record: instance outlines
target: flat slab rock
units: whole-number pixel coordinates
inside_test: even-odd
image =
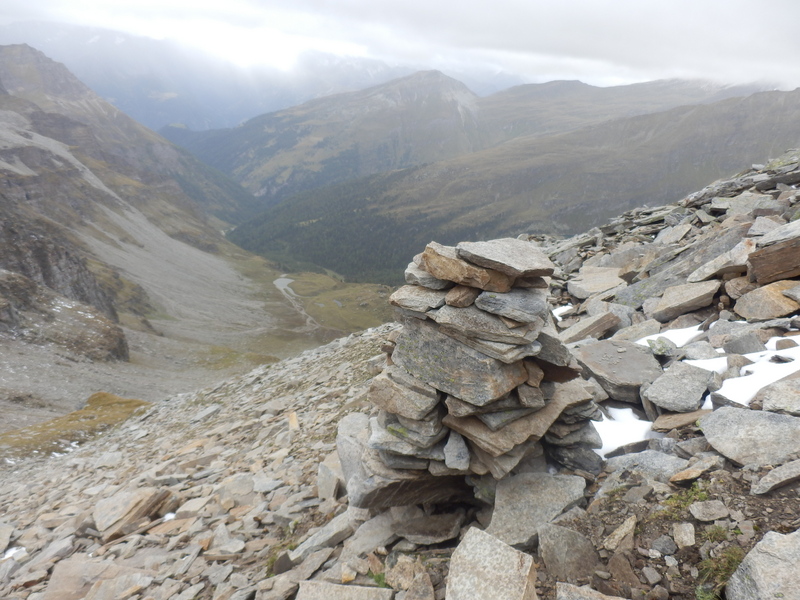
[[[456,247],[456,252],[459,257],[478,265],[499,271],[513,278],[522,277],[540,277],[552,275],[556,267],[545,254],[533,243],[513,238],[503,238],[488,241],[470,242],[460,242]]]
[[[426,247],[420,259],[420,267],[437,278],[468,286],[490,291],[501,292],[507,292],[511,289],[513,282],[513,277],[496,270],[478,266],[470,263],[457,256],[456,248],[442,245],[432,241]]]
[[[529,548],[536,544],[540,527],[550,522],[563,512],[579,504],[584,498],[585,481],[582,477],[566,475],[551,475],[547,473],[523,473],[499,480],[496,489],[494,513],[487,532],[510,545],[522,548]]]
[[[786,535],[770,531],[765,534],[763,538],[745,557],[726,585],[725,594],[728,600],[758,600],[770,598],[780,598],[784,600],[800,600],[800,587],[797,582],[797,566],[800,562],[800,530]]]
[[[703,418],[699,424],[709,444],[718,452],[737,464],[779,464],[789,455],[800,452],[800,418],[763,411],[749,410],[745,408],[721,407]]]
[[[619,277],[620,268],[596,267],[587,267],[582,268],[577,276],[568,282],[568,291],[577,298],[582,299],[586,299],[593,295],[619,287],[627,286],[627,282]]]
[[[535,589],[536,577],[535,564],[532,557],[513,548],[487,532],[472,527],[466,534],[452,555],[447,582],[447,600],[536,600],[537,596]]]
[[[395,363],[417,378],[439,390],[466,401],[480,406],[502,397],[519,385],[527,380],[528,375],[522,363],[507,364],[477,351],[438,331],[435,326],[413,319],[408,321],[398,339],[392,358]]]
[[[800,480],[800,460],[795,460],[784,464],[770,471],[751,487],[751,494],[758,495],[768,493],[773,490],[783,486]]]
[[[556,585],[556,600],[623,600],[623,598],[616,596],[610,596],[596,591],[587,586],[578,587],[578,586],[566,583],[558,582]]]
[[[310,581],[304,581],[299,583],[299,590],[295,600],[391,600],[394,596],[394,590],[387,588],[341,585],[322,582]]]
[[[642,384],[651,382],[662,374],[661,366],[648,348],[629,341],[604,340],[572,350],[573,354],[584,369],[594,376],[606,392],[612,399],[636,404],[640,402],[639,392]]]
[[[763,321],[792,314],[800,310],[800,305],[782,293],[793,288],[798,284],[793,280],[785,280],[769,284],[747,293],[737,300],[734,307],[735,312],[749,321]]]
[[[706,281],[698,283],[689,283],[670,287],[665,290],[661,298],[650,311],[649,316],[663,323],[671,320],[681,315],[710,305],[721,284],[719,281]]]

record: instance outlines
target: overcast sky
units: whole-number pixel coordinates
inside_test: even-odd
[[[0,0],[0,24],[23,20],[45,20],[103,27],[162,39],[167,38],[199,46],[245,65],[262,62],[289,69],[300,52],[308,49],[380,59],[393,64],[411,64],[431,68],[491,67],[537,82],[559,79],[577,79],[600,86],[667,78],[703,78],[733,83],[754,81],[773,82],[786,90],[800,86],[800,0],[293,0]]]

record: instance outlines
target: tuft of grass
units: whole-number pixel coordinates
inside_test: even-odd
[[[380,573],[376,574],[372,573],[372,571],[368,571],[367,576],[371,578],[376,583],[378,587],[383,588],[388,588],[392,587],[386,583],[386,578],[384,573]]]
[[[728,539],[728,529],[719,525],[709,525],[700,536],[703,541],[708,541],[714,543],[719,543]]]
[[[708,493],[704,490],[699,482],[694,482],[692,486],[671,496],[664,501],[665,508],[657,513],[655,517],[671,520],[678,520],[683,518],[685,512],[691,504],[697,501],[703,501],[708,500]]]
[[[744,549],[736,545],[727,547],[723,550],[715,557],[710,557],[699,564],[700,576],[701,583],[712,586],[713,594],[712,598],[717,598],[728,581],[746,555]]]

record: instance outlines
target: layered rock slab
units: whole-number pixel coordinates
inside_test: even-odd
[[[781,414],[730,407],[721,407],[703,418],[699,424],[709,444],[718,452],[737,464],[779,464],[789,456],[800,451],[800,418]]]

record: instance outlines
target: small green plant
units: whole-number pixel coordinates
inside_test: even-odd
[[[728,529],[719,525],[709,525],[701,535],[701,538],[705,541],[716,543],[724,541],[728,539]]]
[[[695,592],[695,596],[696,600],[719,600],[719,596],[712,590],[708,589],[702,585],[696,587]]]
[[[654,516],[671,520],[677,520],[681,519],[685,510],[694,502],[708,500],[708,493],[704,491],[699,482],[694,482],[690,487],[671,496],[663,502],[665,508]]]
[[[367,576],[374,580],[378,587],[383,588],[391,588],[386,582],[385,574],[383,573],[374,574],[372,571],[368,571]]]
[[[715,557],[710,557],[704,560],[699,564],[700,576],[700,581],[705,584],[709,584],[713,586],[713,592],[717,597],[726,584],[745,556],[745,550],[739,546],[730,546],[723,550]]]

